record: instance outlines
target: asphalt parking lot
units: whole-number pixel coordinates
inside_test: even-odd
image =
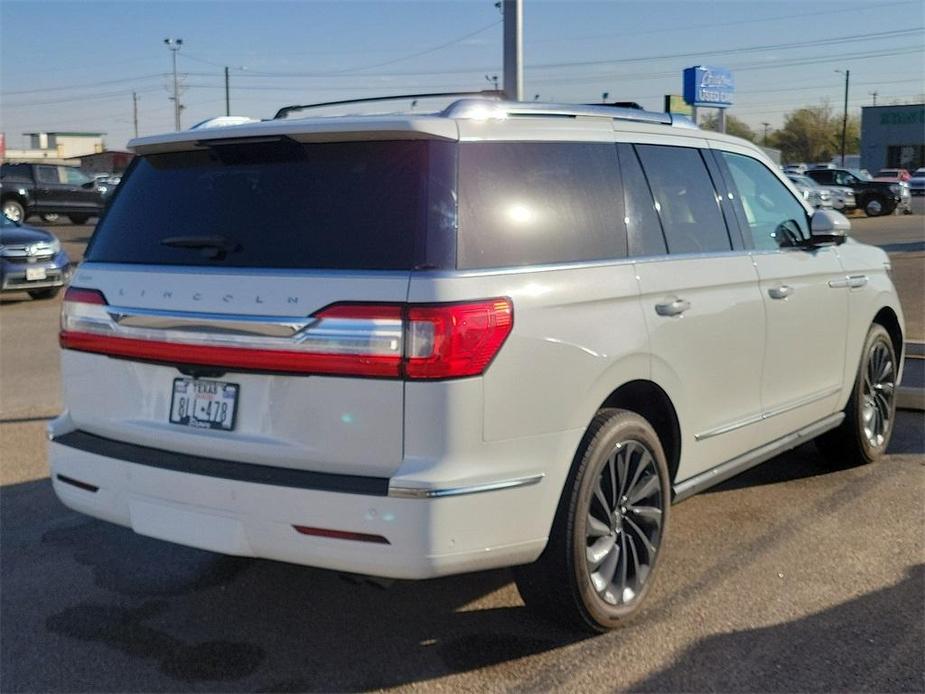
[[[831,469],[809,444],[675,507],[659,574],[644,613],[629,627],[594,639],[563,631],[532,616],[523,606],[506,570],[382,587],[351,583],[333,573],[274,562],[228,557],[159,542],[68,511],[56,501],[48,481],[44,449],[44,423],[61,408],[56,339],[59,300],[37,302],[12,293],[0,301],[0,680],[2,691],[327,691],[400,687],[463,690],[810,691],[924,691],[925,683],[925,419],[920,412],[901,412],[888,459],[864,468]],[[905,309],[909,339],[925,341],[925,217],[915,216],[853,220],[855,237],[887,248]],[[72,257],[79,257],[91,227],[54,226]]]

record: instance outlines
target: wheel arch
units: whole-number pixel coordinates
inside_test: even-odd
[[[671,482],[675,480],[680,461],[682,440],[679,420],[675,406],[664,389],[651,380],[637,379],[623,384],[610,393],[598,409],[611,407],[632,411],[645,418],[655,430],[664,449],[667,460]]]
[[[902,328],[898,316],[892,308],[888,306],[883,306],[874,317],[872,323],[881,325],[889,334],[892,342],[899,362],[902,363],[904,342]]]

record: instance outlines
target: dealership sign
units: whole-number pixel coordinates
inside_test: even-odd
[[[725,68],[710,66],[694,66],[684,70],[683,75],[684,98],[687,103],[696,106],[724,108],[732,105],[735,89],[734,79],[731,71]]]

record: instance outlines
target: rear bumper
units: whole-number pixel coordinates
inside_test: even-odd
[[[545,547],[547,530],[542,523],[524,522],[558,495],[543,476],[513,480],[498,480],[464,488],[449,486],[417,493],[407,487],[390,487],[387,480],[339,475],[321,475],[281,469],[288,477],[273,479],[262,477],[258,466],[233,462],[232,468],[210,471],[193,463],[196,473],[182,471],[191,456],[172,455],[164,451],[114,442],[115,447],[85,445],[66,434],[49,441],[49,460],[54,489],[60,500],[73,510],[134,529],[138,534],[230,555],[259,557],[348,572],[402,579],[420,579],[525,563],[535,560]],[[388,542],[309,536],[297,532],[296,525],[381,538]],[[150,451],[164,455],[165,465],[157,464]],[[235,469],[257,468],[238,474]],[[205,466],[210,459],[197,458]]]

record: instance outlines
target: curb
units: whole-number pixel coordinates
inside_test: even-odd
[[[897,408],[905,410],[925,411],[925,389],[921,385],[915,386],[906,386],[900,385],[897,389]],[[917,341],[906,341],[904,349],[905,355],[905,368],[909,369],[910,363],[920,364],[925,358],[925,343]]]
[[[925,411],[925,389],[905,387],[899,387],[897,390],[897,403],[896,408],[904,410]]]

